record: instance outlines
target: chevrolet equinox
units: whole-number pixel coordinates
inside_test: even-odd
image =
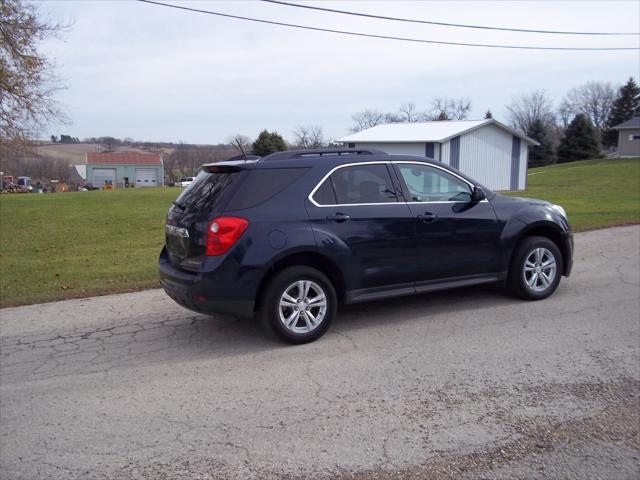
[[[529,300],[545,299],[555,291],[562,277],[571,273],[574,242],[564,208],[539,200],[510,197],[495,193],[452,167],[423,157],[386,154],[376,150],[330,149],[323,150],[278,152],[264,157],[207,164],[169,209],[165,229],[166,242],[159,259],[160,282],[167,294],[178,303],[197,312],[229,314],[245,318],[259,314],[267,326],[287,342],[302,343],[315,340],[327,331],[340,305],[491,282],[502,282],[518,297]]]

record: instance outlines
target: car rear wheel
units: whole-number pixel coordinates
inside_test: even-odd
[[[555,243],[544,237],[529,237],[524,239],[518,247],[512,261],[509,276],[509,285],[514,293],[521,298],[531,300],[541,300],[551,295],[557,289],[562,273],[562,255]]]
[[[263,322],[267,328],[284,340],[290,343],[299,344],[314,341],[325,333],[329,327],[335,315],[337,308],[337,301],[334,287],[326,276],[316,269],[304,266],[294,266],[281,271],[274,276],[266,290],[262,302],[262,312]]]

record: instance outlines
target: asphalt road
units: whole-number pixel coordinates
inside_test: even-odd
[[[194,314],[177,306],[159,290],[0,310],[0,426],[0,477],[4,479],[131,478],[469,478],[593,478],[628,479],[640,477],[640,227],[634,226],[576,234],[575,270],[550,300],[532,303],[516,300],[494,287],[473,288],[343,308],[329,334],[313,344],[293,347],[272,340],[253,322]]]

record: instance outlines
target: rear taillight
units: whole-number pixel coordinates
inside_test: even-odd
[[[249,222],[246,219],[237,217],[218,217],[210,222],[207,230],[206,249],[206,256],[212,256],[221,255],[228,251],[237,241],[242,235],[248,226]]]

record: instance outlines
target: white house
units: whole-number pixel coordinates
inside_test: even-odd
[[[456,168],[493,190],[523,190],[526,186],[528,151],[529,145],[538,145],[537,142],[493,119],[479,120],[439,121],[408,123],[395,123],[379,125],[347,136],[338,140],[348,147],[357,148],[374,148],[390,154],[415,155],[428,157]]]

